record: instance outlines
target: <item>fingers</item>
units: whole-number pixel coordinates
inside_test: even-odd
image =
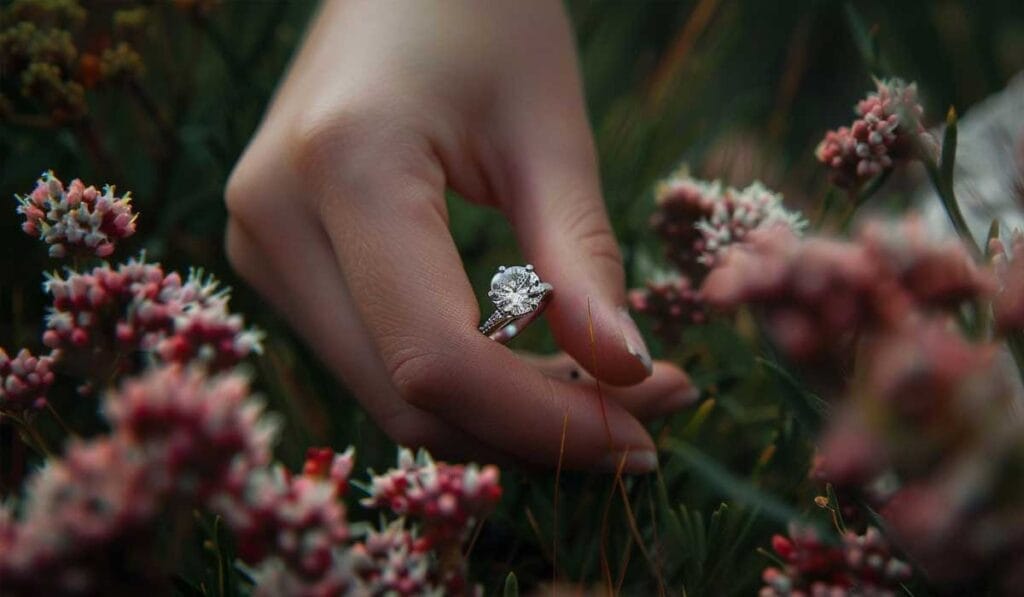
[[[640,420],[647,420],[668,415],[695,403],[701,394],[686,374],[672,364],[661,361],[654,361],[653,375],[638,385],[626,388],[610,387],[601,388],[605,397],[616,402]],[[552,378],[578,384],[585,387],[594,387],[596,381],[583,368],[570,357],[563,353],[551,356],[541,356],[520,351],[518,356]]]
[[[555,291],[547,316],[559,345],[591,373],[606,382],[621,385],[637,383],[652,373],[651,357],[639,331],[625,308],[625,281],[620,252],[603,204],[592,143],[580,100],[579,105],[553,112],[527,105],[522,120],[532,125],[513,127],[505,144],[505,162],[510,170],[507,176],[512,192],[505,206],[525,254],[542,278],[553,284]]]
[[[362,144],[358,156],[349,155],[319,181],[316,191],[324,199],[322,220],[355,305],[399,395],[418,408],[435,413],[487,443],[527,461],[552,465],[563,455],[565,466],[613,468],[627,452],[626,471],[648,471],[656,465],[653,443],[639,421],[613,401],[602,407],[594,390],[549,378],[517,358],[511,351],[476,331],[480,313],[447,227],[443,193],[445,182],[426,142],[420,147],[415,139],[404,139],[402,143]],[[563,420],[565,424],[564,455],[562,449]]]
[[[410,447],[427,447],[441,458],[475,458],[500,463],[508,458],[470,435],[401,399],[390,383],[385,368],[373,349],[372,342],[355,313],[329,244],[318,225],[301,206],[300,198],[294,195],[299,182],[279,175],[271,180],[261,176],[264,155],[250,155],[240,163],[240,168],[254,168],[248,172],[236,171],[229,186],[228,203],[232,215],[227,231],[226,248],[233,267],[283,314],[334,374],[343,379],[371,416],[387,434],[401,444]],[[262,146],[254,144],[252,151],[260,152]]]

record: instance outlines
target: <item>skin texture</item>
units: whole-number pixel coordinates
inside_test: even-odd
[[[640,421],[668,413],[693,402],[697,394],[684,373],[667,363],[652,364],[638,332],[626,313],[622,262],[601,198],[594,148],[584,108],[570,28],[559,2],[523,2],[328,0],[322,7],[258,131],[231,176],[226,195],[230,216],[226,247],[234,268],[284,314],[391,438],[405,445],[425,446],[442,456],[552,466],[558,462],[565,421],[564,465],[643,472],[657,466],[653,443]],[[521,356],[476,332],[481,314],[447,226],[444,189],[451,188],[471,202],[501,210],[514,228],[525,258],[556,289],[546,316],[565,354],[548,358]],[[608,384],[601,395],[585,369]],[[594,342],[589,339],[588,306],[592,315]]]

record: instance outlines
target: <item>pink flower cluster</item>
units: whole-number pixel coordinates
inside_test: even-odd
[[[1016,230],[1011,238],[1009,251],[999,239],[992,239],[990,248],[996,273],[999,283],[999,290],[993,300],[993,309],[997,329],[1002,333],[1006,334],[1012,331],[1024,332],[1024,231]]]
[[[802,240],[790,234],[760,232],[750,235],[746,244],[734,248],[708,276],[700,292],[710,306],[729,311],[747,303],[757,308],[772,339],[790,359],[834,376],[849,368],[853,354],[853,343],[865,333],[895,328],[924,313],[956,309],[963,301],[987,295],[993,288],[991,274],[976,267],[966,249],[958,242],[934,242],[927,239],[921,221],[914,217],[894,226],[868,224],[853,243],[817,238]]]
[[[927,144],[933,143],[920,122],[923,115],[923,109],[918,101],[916,84],[907,84],[898,78],[885,81],[876,80],[876,90],[858,103],[855,110],[858,117],[850,127],[842,127],[835,131],[829,131],[816,149],[816,155],[819,161],[829,168],[829,176],[833,183],[840,187],[855,190],[868,180],[892,168],[896,161],[913,157],[918,139]]]
[[[211,507],[222,515],[237,537],[240,557],[249,564],[258,564],[257,575],[266,576],[267,585],[288,585],[301,590],[289,594],[300,595],[342,595],[349,589],[348,575],[344,567],[344,549],[350,536],[344,503],[342,499],[354,461],[354,451],[350,447],[345,453],[336,454],[330,451],[312,450],[302,474],[293,476],[281,466],[257,470],[241,478],[239,483],[230,483],[212,500]],[[325,455],[331,460],[324,462]]]
[[[693,178],[682,168],[660,183],[656,190],[657,209],[651,220],[651,226],[663,240],[667,258],[678,270],[678,274],[649,281],[646,288],[631,290],[629,297],[631,308],[652,318],[656,333],[669,343],[676,343],[686,325],[705,321],[705,307],[703,297],[695,289],[718,264],[729,247],[744,242],[749,235],[759,230],[777,231],[781,234],[798,234],[808,225],[801,215],[784,209],[781,195],[771,191],[758,181],[743,189],[725,187],[718,181],[710,183]]]
[[[496,466],[456,465],[434,462],[426,451],[420,451],[415,457],[409,449],[400,449],[397,468],[372,478],[368,497],[361,501],[364,506],[389,509],[397,515],[420,520],[423,525],[422,549],[431,549],[435,546],[461,542],[475,522],[481,520],[492,511],[500,499],[499,471]]]
[[[785,565],[765,569],[762,576],[765,585],[758,594],[762,597],[836,597],[855,596],[894,597],[900,592],[900,583],[909,579],[911,571],[907,564],[894,556],[886,540],[877,529],[869,526],[862,536],[847,530],[839,545],[832,545],[821,540],[814,530],[791,527],[789,537],[774,535],[771,546]]]
[[[161,517],[190,516],[191,510],[236,472],[264,468],[270,458],[270,445],[274,432],[273,422],[262,416],[262,407],[250,399],[247,382],[234,373],[210,378],[198,370],[172,365],[152,370],[108,395],[104,404],[113,430],[109,436],[72,443],[63,458],[53,459],[29,481],[20,518],[9,513],[0,517],[0,586],[10,595],[123,593],[133,587],[159,586],[166,571],[153,544]]]
[[[743,189],[725,187],[718,181],[710,183],[692,178],[684,168],[659,183],[656,192],[657,209],[650,224],[666,244],[666,257],[682,272],[698,282],[702,280],[708,269],[714,267],[725,249],[732,244],[741,242],[752,230],[780,227],[797,233],[808,225],[801,215],[784,209],[781,195],[773,192],[758,181]]]
[[[380,531],[370,530],[362,541],[354,545],[350,553],[352,572],[359,580],[367,595],[378,597],[392,596],[411,597],[422,595],[461,595],[467,592],[461,576],[450,577],[447,584],[438,580],[436,571],[437,565],[431,552],[418,547],[418,541],[413,532],[406,528],[404,519],[398,519]]]
[[[0,347],[0,414],[12,414],[18,417],[29,411],[42,409],[46,404],[46,394],[55,379],[52,370],[52,358],[48,356],[34,356],[26,349],[21,349],[13,359]]]
[[[146,263],[142,258],[130,260],[114,268],[105,264],[86,273],[69,271],[64,275],[49,275],[44,287],[53,297],[53,306],[47,318],[47,329],[43,336],[44,344],[55,350],[61,361],[78,371],[105,371],[112,362],[129,369],[137,351],[151,352],[165,362],[200,363],[212,371],[226,370],[251,354],[261,352],[259,333],[245,328],[242,318],[228,312],[228,296],[212,278],[204,278],[200,272],[192,272],[184,282],[176,272],[166,273],[159,264]]]
[[[705,306],[697,290],[693,288],[689,278],[677,274],[649,280],[644,289],[634,289],[629,292],[628,298],[631,309],[649,317],[652,323],[652,331],[670,345],[678,344],[682,331],[689,325],[703,323],[707,317]]]
[[[118,198],[112,186],[105,186],[102,194],[93,186],[86,187],[80,179],[74,179],[66,189],[60,180],[49,170],[43,174],[30,194],[18,198],[20,204],[16,211],[26,217],[22,227],[27,234],[41,239],[50,246],[49,252],[52,257],[60,258],[71,255],[106,257],[112,254],[117,242],[134,234],[136,216],[132,213],[130,193]]]
[[[1024,546],[1024,529],[999,522],[1021,516],[1024,494],[1017,485],[994,489],[987,480],[1007,478],[1024,460],[1024,423],[1014,416],[1016,375],[999,353],[999,335],[1015,328],[1006,324],[1018,302],[999,302],[1024,276],[997,243],[993,268],[978,267],[960,243],[929,239],[919,219],[911,218],[894,225],[868,224],[852,242],[754,233],[743,246],[734,247],[706,280],[701,292],[710,305],[730,309],[749,304],[761,316],[768,334],[792,361],[806,366],[808,376],[823,378],[826,396],[836,402],[820,441],[814,476],[837,486],[839,491],[862,496],[885,517],[895,539],[932,579],[972,590],[1008,583],[1017,561],[1009,556]],[[974,342],[957,330],[955,319],[968,304],[981,309],[992,298],[997,323]]]

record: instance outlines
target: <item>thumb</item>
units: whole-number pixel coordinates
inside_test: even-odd
[[[512,192],[505,207],[525,256],[533,264],[541,279],[554,285],[552,300],[546,314],[559,345],[598,379],[617,385],[635,384],[652,374],[651,357],[639,331],[626,309],[624,272],[621,255],[602,199],[593,145],[585,118],[559,119],[548,127],[531,127],[531,134],[520,140],[507,163],[514,169],[507,176]]]

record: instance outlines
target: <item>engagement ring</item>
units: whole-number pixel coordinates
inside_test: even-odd
[[[506,343],[520,332],[544,310],[550,298],[553,288],[550,284],[542,282],[531,265],[522,266],[500,267],[491,281],[488,295],[497,310],[479,327],[479,331],[500,343]]]

